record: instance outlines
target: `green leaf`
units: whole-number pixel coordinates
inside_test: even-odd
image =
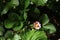
[[[34,13],[40,13],[39,9],[37,8],[35,8]]]
[[[23,25],[23,22],[21,22],[20,25],[16,25],[13,29],[14,31],[18,31],[22,29]]]
[[[2,12],[1,11],[1,15],[6,14],[8,12],[9,8],[4,8]]]
[[[47,37],[44,31],[38,31],[33,29],[28,31],[27,31],[25,35],[23,35],[23,38],[25,38],[25,40],[41,40],[39,39],[43,40],[47,40]],[[43,36],[43,37],[42,38],[42,36]]]
[[[19,4],[19,0],[11,0],[11,2],[10,2],[12,6],[18,6]]]
[[[21,35],[22,40],[30,40],[31,36],[33,35],[36,30],[32,29],[33,30],[29,30]]]
[[[17,0],[11,0],[11,1],[7,3],[5,7],[1,13],[1,15],[6,14],[9,10],[10,8],[15,7],[19,5],[19,1]]]
[[[27,18],[27,14],[28,13],[24,12],[24,17],[25,21]]]
[[[4,37],[0,37],[0,40],[5,40],[5,38]]]
[[[48,1],[46,0],[30,0],[38,6],[39,6],[42,5],[40,6],[46,5],[44,4]]]
[[[47,37],[44,31],[37,31],[33,34],[35,35],[32,35],[31,40],[47,40]],[[42,38],[42,36],[43,36],[43,37]]]
[[[20,21],[21,20],[20,16],[16,13],[9,13],[8,15],[8,19],[12,21],[18,21],[19,20]]]
[[[52,33],[56,32],[56,29],[54,25],[50,23],[46,24],[48,25],[43,26],[44,30],[50,31],[48,32],[50,33]]]
[[[25,0],[25,8],[27,8],[30,4],[30,0]]]
[[[13,35],[13,32],[11,31],[7,31],[5,35],[5,38],[12,39]]]
[[[11,40],[9,37],[7,40]]]
[[[1,25],[0,27],[0,31],[2,31],[3,33],[4,29]]]
[[[31,30],[27,32],[26,35],[26,40],[30,40],[31,36],[34,35],[35,30]]]
[[[10,3],[7,3],[3,10],[2,9],[1,15],[6,14],[9,10],[11,8]]]
[[[4,22],[5,28],[9,28],[8,29],[12,28],[15,23],[15,22],[9,20],[5,20]]]
[[[4,31],[4,28],[0,26],[0,36],[2,36]]]
[[[0,31],[0,36],[4,35],[2,34],[4,33]]]
[[[13,38],[13,40],[20,40],[21,39],[20,35],[16,34],[15,34]]]
[[[47,15],[48,14],[43,14],[45,15],[41,16],[40,21],[42,24],[43,25],[47,25],[45,24],[49,23],[49,19]]]

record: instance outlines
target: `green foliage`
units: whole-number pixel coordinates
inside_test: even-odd
[[[51,23],[49,23],[49,19],[47,15],[48,14],[45,14],[41,16],[40,20],[42,24],[42,26],[44,29],[45,30],[46,30],[50,33],[54,33],[56,31],[55,26]]]
[[[47,15],[48,14],[44,14],[43,16],[42,14],[42,18],[41,16],[40,20],[42,24],[42,25],[46,25],[49,21],[49,19]]]
[[[9,6],[5,7],[1,14],[2,15],[7,13],[9,9],[8,7]]]
[[[17,0],[11,0],[11,1],[7,3],[5,7],[1,13],[1,15],[6,14],[9,10],[10,8],[15,7],[19,5],[19,1]]]
[[[12,28],[15,23],[15,22],[9,20],[5,20],[4,24],[6,29],[7,27],[8,29]]]
[[[20,40],[22,38],[17,34],[15,34],[12,40]]]
[[[10,39],[12,39],[13,35],[13,32],[11,31],[7,31],[5,34],[5,38]]]
[[[18,31],[22,29],[23,25],[23,21],[22,23],[21,21],[19,25],[14,25],[16,26],[12,29],[15,31]]]
[[[55,26],[51,23],[49,23],[46,25],[42,27],[47,31],[47,29],[49,33],[54,33],[56,31]]]
[[[27,8],[30,4],[30,0],[25,0],[25,8]]]
[[[0,26],[0,36],[2,36],[4,31],[4,28]]]
[[[11,0],[10,4],[12,5],[10,6],[18,6],[19,4],[19,0]]]
[[[48,38],[48,36],[47,37],[46,30],[48,33],[52,34],[52,33],[55,33],[56,32],[55,26],[52,23],[49,22],[50,19],[49,19],[49,17],[48,17],[47,13],[46,14],[44,13],[45,11],[44,12],[42,11],[43,9],[46,6],[46,4],[48,4],[48,6],[47,7],[49,8],[50,4],[49,3],[48,0],[8,0],[8,1],[7,0],[4,0],[2,1],[0,0],[0,4],[2,5],[0,6],[0,40],[48,40],[47,38]],[[41,28],[40,29],[34,29],[34,27],[38,27],[38,26],[41,26]],[[35,22],[34,21],[36,21],[39,22],[39,24],[38,25],[37,24],[34,25]],[[39,8],[40,7],[40,9]],[[39,25],[39,24],[41,24]],[[52,8],[52,7],[51,8]],[[41,8],[42,8],[42,9]],[[41,9],[41,10],[40,10]],[[37,20],[38,20],[38,21]]]
[[[8,19],[14,22],[14,21],[18,21],[21,20],[20,16],[16,13],[11,13],[9,14],[8,15]]]
[[[38,8],[35,8],[34,13],[38,13],[36,14],[40,13],[40,12]]]
[[[0,40],[5,40],[5,38],[4,37],[0,37]]]
[[[24,17],[25,21],[27,18],[27,14],[28,13],[24,12]]]
[[[32,0],[30,1],[34,3],[38,6],[39,6],[42,5],[40,6],[46,5],[44,4],[48,1],[46,0]]]
[[[28,31],[27,30],[26,34],[23,35],[22,39],[25,40],[23,39],[28,40],[47,40],[47,37],[44,31],[37,31],[33,29]],[[42,36],[43,36],[43,37],[42,38]]]
[[[1,25],[0,27],[0,31],[4,31],[4,29]]]

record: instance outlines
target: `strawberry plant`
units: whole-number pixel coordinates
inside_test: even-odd
[[[42,8],[43,7],[48,4],[47,3],[49,4],[49,2],[48,0],[0,0],[0,40],[48,40],[48,36],[47,33],[50,34],[52,34],[56,32],[56,30],[55,25],[51,22],[50,21],[48,14],[44,13],[42,13],[42,12],[38,7]],[[47,7],[49,8],[50,6],[50,5]]]

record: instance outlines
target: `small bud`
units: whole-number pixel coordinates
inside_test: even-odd
[[[33,5],[33,2],[30,2],[31,5]]]
[[[35,24],[32,26],[36,29],[40,29],[41,28],[41,24],[37,21],[33,23]]]
[[[56,0],[57,3],[59,0]]]
[[[15,7],[14,5],[13,9],[17,8]]]
[[[3,4],[4,3],[7,1],[3,0]]]

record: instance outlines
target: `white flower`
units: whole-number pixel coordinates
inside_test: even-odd
[[[59,38],[58,40],[60,40]]]
[[[40,22],[36,21],[35,23],[34,21],[34,26],[32,26],[36,29],[40,29],[41,27],[41,26]]]

